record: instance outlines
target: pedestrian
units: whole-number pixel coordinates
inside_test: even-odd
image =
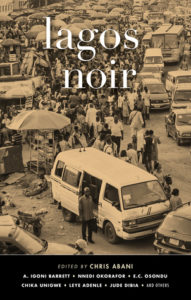
[[[88,226],[88,242],[93,243],[95,242],[92,239],[92,221],[94,220],[94,216],[93,212],[94,206],[92,197],[90,194],[90,189],[89,187],[85,187],[84,190],[84,195],[80,197],[79,202],[79,215],[82,221],[82,236],[83,240],[87,241],[86,234],[86,230]]]
[[[89,129],[90,139],[94,137],[94,128],[96,121],[97,111],[94,106],[93,103],[90,103],[90,107],[87,109],[86,116],[86,122],[88,123],[89,127]]]
[[[143,90],[142,96],[144,100],[145,110],[145,116],[146,120],[150,120],[150,93],[148,91],[147,87],[144,87],[144,92]]]
[[[142,163],[142,158],[144,146],[144,138],[145,130],[146,129],[142,128],[137,132],[137,151],[138,161]]]
[[[179,195],[179,189],[175,188],[174,188],[171,194],[170,201],[171,210],[175,211],[173,210],[175,210],[182,205],[182,200]]]
[[[152,171],[152,165],[151,161],[152,157],[153,141],[152,136],[151,138],[150,131],[148,130],[146,130],[144,140],[144,147],[143,151],[144,161],[145,166],[147,171],[151,173]]]
[[[158,162],[157,162],[154,167],[153,174],[156,178],[157,176],[157,178],[161,185],[163,184],[164,179],[164,175],[163,173],[161,164]]]
[[[77,251],[74,255],[84,255],[88,254],[86,250],[87,246],[87,242],[86,241],[82,239],[78,239],[75,243],[75,247]]]
[[[135,104],[134,109],[130,114],[129,119],[131,131],[131,138],[134,135],[138,136],[137,135],[138,130],[140,130],[144,125],[143,116],[142,118],[142,113],[138,110],[136,105]]]
[[[107,137],[106,135],[105,141],[106,141],[103,151],[104,152],[108,154],[113,156],[117,156],[117,146],[112,140],[111,136],[109,134]]]
[[[123,127],[122,123],[118,120],[118,116],[116,115],[115,114],[113,122],[110,124],[111,134],[112,141],[117,145],[117,154],[119,154],[121,144],[121,140],[123,140]]]
[[[103,151],[105,143],[104,137],[105,139],[105,137],[103,133],[99,133],[97,137],[92,146],[92,147],[97,149],[101,151]]]
[[[155,163],[159,161],[158,150],[158,144],[161,144],[160,138],[159,137],[154,135],[154,131],[152,130],[150,130],[150,134],[153,139],[153,143],[152,156],[152,161],[153,167]]]
[[[127,155],[128,158],[130,163],[131,162],[133,165],[137,166],[138,164],[138,160],[137,153],[135,149],[133,149],[133,147],[132,143],[129,143],[127,149],[127,153],[126,151]]]
[[[122,116],[123,122],[126,126],[128,124],[129,112],[129,107],[127,98],[125,95],[122,105]]]
[[[164,176],[163,187],[165,194],[168,200],[169,199],[171,198],[171,191],[172,179],[170,175],[169,174]]]

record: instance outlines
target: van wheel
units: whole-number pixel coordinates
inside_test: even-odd
[[[105,226],[105,231],[104,229],[105,236],[107,241],[112,244],[117,244],[115,243],[119,242],[119,238],[116,234],[115,230],[113,226],[109,221]]]
[[[62,208],[62,211],[64,219],[66,222],[74,222],[76,217],[77,216],[68,210],[64,208]]]

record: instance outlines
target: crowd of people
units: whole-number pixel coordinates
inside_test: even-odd
[[[77,73],[73,72],[70,77],[72,88],[68,89],[63,88],[65,83],[64,78],[64,70],[70,70],[78,69],[83,71],[83,74],[87,74],[91,69],[99,69],[104,71],[108,78],[110,78],[111,60],[115,60],[116,86],[120,86],[121,82],[120,69],[135,69],[138,73],[142,68],[145,50],[141,40],[142,36],[138,36],[139,42],[139,47],[130,51],[126,50],[122,44],[112,51],[101,48],[97,39],[93,40],[93,45],[97,52],[94,60],[89,62],[83,62],[77,58],[77,48],[64,50],[53,49],[48,51],[49,59],[51,63],[50,69],[39,66],[40,71],[44,78],[45,85],[37,89],[33,98],[33,105],[32,109],[39,109],[51,111],[64,115],[70,118],[71,122],[71,126],[57,133],[57,147],[55,152],[55,156],[61,151],[65,151],[71,149],[87,147],[92,147],[123,160],[136,166],[140,166],[144,165],[146,170],[156,176],[164,187],[165,191],[169,198],[171,197],[171,185],[163,173],[161,164],[159,163],[158,146],[161,142],[159,137],[149,128],[150,112],[150,96],[149,91],[145,88],[136,87],[136,76],[130,76],[128,79],[128,89],[108,88],[108,82],[104,88],[99,88],[101,78],[95,74],[92,77],[92,84],[95,88],[91,88],[85,83],[84,89],[77,89],[78,78]],[[44,24],[45,20],[32,20],[28,23],[23,24],[17,23],[10,26],[1,26],[0,31],[0,36],[1,40],[9,38],[24,39],[25,46],[30,47],[35,46],[37,52],[43,52],[43,43],[35,43],[35,39],[29,39],[26,34],[33,25],[37,25]],[[1,128],[1,146],[11,141],[13,144],[22,143],[20,133],[11,131],[5,127],[9,124],[11,120],[18,112],[14,104],[0,112]],[[128,21],[128,17],[125,18],[121,17],[115,21],[118,32],[125,32],[125,29],[131,28],[132,24]],[[128,138],[132,141],[124,147],[122,143],[127,132],[127,126],[130,126],[130,133]],[[177,195],[177,189],[173,195],[174,199]],[[133,28],[138,30],[138,25],[134,25]],[[89,54],[87,50],[85,56],[87,59]],[[1,61],[5,58],[1,54]]]

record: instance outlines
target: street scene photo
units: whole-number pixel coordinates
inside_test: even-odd
[[[46,0],[0,0],[0,255],[22,254],[57,255],[134,255],[191,254],[191,55],[191,0],[66,0],[62,1]]]

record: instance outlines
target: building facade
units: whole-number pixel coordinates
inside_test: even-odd
[[[29,2],[31,1],[27,0],[13,0],[13,7],[14,11],[17,10],[19,10],[29,8]]]
[[[7,15],[13,11],[13,0],[0,0],[0,14],[2,14]]]

